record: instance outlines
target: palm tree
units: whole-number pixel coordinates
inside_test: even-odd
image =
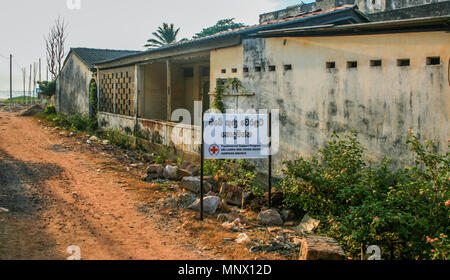
[[[177,42],[176,38],[180,29],[181,28],[179,28],[175,30],[174,25],[175,24],[171,24],[163,23],[163,25],[159,27],[157,31],[152,33],[155,38],[156,36],[156,39],[149,39],[146,44],[145,47],[152,48],[156,48],[168,45]]]

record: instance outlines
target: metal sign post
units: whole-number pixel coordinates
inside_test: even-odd
[[[269,151],[268,162],[268,203],[269,209],[272,208],[272,201],[271,197],[272,193],[272,149],[271,151],[272,143],[272,114],[270,111],[268,117],[269,121],[268,128],[268,137],[269,141],[268,146]]]
[[[204,199],[203,195],[204,189],[204,114],[202,111],[202,116],[201,135],[201,166],[200,185],[200,220],[203,221],[204,219],[204,203],[203,199]]]
[[[201,150],[200,191],[200,218],[203,222],[204,216],[204,207],[203,203],[204,195],[204,159],[268,159],[268,172],[269,208],[272,204],[271,198],[272,186],[272,168],[271,139],[272,129],[271,122],[272,116],[270,112],[268,115],[264,114],[202,114],[201,137],[202,137]],[[268,150],[268,155],[263,151]],[[207,134],[207,139],[204,138]]]

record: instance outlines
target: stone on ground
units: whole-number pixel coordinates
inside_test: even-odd
[[[0,213],[7,213],[10,211],[8,209],[0,207]]]
[[[260,224],[270,226],[279,226],[283,225],[283,221],[280,215],[277,211],[273,209],[271,209],[264,211],[260,212],[257,219]]]
[[[320,224],[320,221],[312,218],[308,215],[305,215],[299,226],[297,226],[294,230],[300,233],[310,233],[317,229]]]
[[[220,190],[220,195],[221,197],[225,197],[226,202],[232,205],[238,206],[240,207],[242,206],[242,202],[243,190],[241,187],[231,185],[223,183]]]
[[[177,178],[177,173],[178,167],[169,165],[164,169],[163,173],[163,177],[167,179],[174,180],[178,179]]]
[[[198,194],[200,194],[200,178],[196,177],[184,177],[181,182],[180,187],[191,192]],[[204,193],[208,193],[211,191],[211,187],[209,183],[205,181],[204,182]]]
[[[149,182],[154,180],[155,179],[162,178],[164,169],[164,166],[160,164],[152,164],[147,168],[145,178],[144,176],[144,181],[148,181]]]
[[[192,173],[187,170],[179,168],[177,170],[177,178],[178,180],[182,180],[185,177],[192,177],[193,175]]]
[[[308,236],[302,240],[302,247],[300,255],[300,260],[347,260],[347,256],[343,250],[339,245],[337,241],[332,238],[319,236]]]
[[[196,165],[191,162],[185,162],[179,166],[179,168],[187,171],[191,173],[192,175],[190,176],[197,176],[199,171],[199,169]]]
[[[219,205],[221,200],[219,197],[213,196],[208,196],[203,199],[203,209],[205,213],[212,214],[216,213],[216,211]],[[200,199],[197,199],[194,203],[187,208],[195,211],[200,211]]]
[[[247,234],[246,233],[243,233],[239,234],[236,240],[236,243],[241,244],[246,244],[251,242],[251,241]]]

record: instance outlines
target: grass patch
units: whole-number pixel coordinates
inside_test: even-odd
[[[27,103],[39,101],[40,100],[36,97],[25,97],[21,96],[19,97],[13,97],[12,102],[15,103]],[[7,99],[0,99],[0,103],[5,104],[11,103],[9,98]]]

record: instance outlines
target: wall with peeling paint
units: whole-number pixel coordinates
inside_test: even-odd
[[[77,56],[72,53],[70,56],[61,72],[56,84],[56,107],[59,112],[68,114],[73,113],[79,113],[88,115],[90,113],[89,88],[90,81],[92,80],[93,74],[89,69]]]
[[[237,67],[241,71],[234,75],[241,79],[246,91],[255,95],[239,96],[225,96],[224,100],[227,108],[256,109],[280,109],[280,135],[281,143],[280,152],[274,158],[276,167],[280,167],[283,160],[292,159],[298,155],[309,155],[315,152],[327,142],[334,131],[340,133],[356,131],[363,146],[368,149],[369,155],[375,162],[388,155],[398,164],[411,162],[412,158],[405,141],[409,129],[413,129],[420,137],[435,141],[441,152],[447,152],[449,135],[448,122],[450,103],[449,73],[450,35],[444,32],[420,33],[386,34],[353,36],[253,39],[245,39],[241,47],[214,51],[211,55],[211,79],[229,77],[221,71]],[[427,65],[427,57],[440,57],[440,65]],[[398,59],[410,59],[410,66],[398,66]],[[382,60],[382,66],[371,66],[371,60]],[[334,62],[336,67],[332,69],[327,69],[326,62]],[[347,62],[357,62],[357,68],[348,68]],[[241,50],[243,56],[231,54]],[[242,70],[248,67],[248,73]]]

